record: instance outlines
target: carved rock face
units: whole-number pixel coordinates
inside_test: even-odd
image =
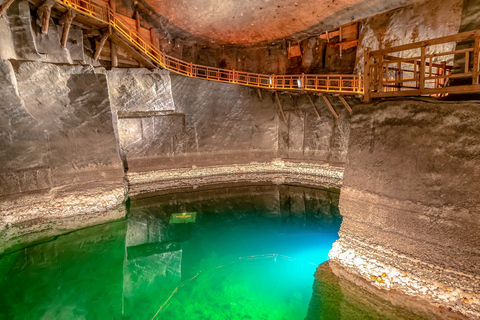
[[[182,1],[174,0],[141,0],[140,3],[166,18],[172,23],[193,35],[229,43],[251,43],[282,38],[309,28],[320,28],[325,31],[342,24],[384,11],[396,8],[414,2],[415,0],[388,1],[382,0],[302,0],[282,0],[278,1],[266,0],[248,0],[244,1],[228,0],[186,0]]]

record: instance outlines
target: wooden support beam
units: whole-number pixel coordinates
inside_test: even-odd
[[[110,28],[109,27],[109,31],[104,33],[100,41],[98,48],[96,48],[96,51],[93,58],[94,58],[95,61],[98,60],[99,57],[107,39],[109,38],[112,33]]]
[[[136,26],[136,30],[139,34],[140,33],[141,27],[140,20],[140,16],[138,12],[139,11],[135,11],[135,16]]]
[[[425,71],[426,73],[425,67],[426,61],[425,57],[426,53],[426,47],[424,46],[422,47],[421,48],[421,59],[419,69],[419,75],[420,79],[419,88],[421,90],[425,89]]]
[[[257,88],[257,92],[260,100],[262,103],[263,101],[261,90],[260,88]]]
[[[278,94],[278,92],[275,92],[276,99],[278,103],[283,119],[283,120],[285,124],[287,123],[285,115],[282,107],[281,104]]]
[[[149,29],[150,33],[150,41],[153,46],[156,46],[155,34],[154,29],[153,27]]]
[[[367,103],[371,101],[370,91],[371,75],[371,60],[370,51],[366,50],[365,49],[364,56],[364,102]]]
[[[116,5],[115,0],[110,0],[109,3],[110,8],[113,14],[117,13],[116,12]]]
[[[307,92],[307,96],[317,116],[318,121],[321,118],[319,113],[310,95]]]
[[[480,41],[480,37],[476,37],[475,40],[474,48],[473,65],[472,74],[473,72],[472,83],[473,85],[477,85],[479,84],[478,80],[479,70],[479,53],[480,47],[479,49]]]
[[[0,17],[5,11],[6,13],[6,11],[14,1],[15,0],[7,0],[6,2],[1,5],[0,6]]]
[[[456,34],[449,36],[432,39],[404,45],[393,47],[372,51],[371,52],[372,56],[384,55],[395,52],[399,52],[416,48],[420,48],[423,46],[430,46],[445,43],[452,42],[456,42],[461,40],[472,39],[480,36],[480,30],[475,30]]]
[[[66,14],[61,18],[60,23],[61,24],[63,24],[63,29],[61,41],[61,46],[65,48],[68,38],[69,31],[74,18],[76,15],[75,11],[73,9],[69,8]]]
[[[299,109],[298,109],[294,99],[292,95],[293,94],[289,94],[290,98],[291,98],[293,107],[297,115],[301,121],[303,121],[303,117],[302,117],[300,112]]]
[[[339,98],[344,105],[346,109],[351,113],[349,114],[352,114],[352,110],[351,108],[343,96],[340,95]]]
[[[38,16],[41,18],[42,24],[42,34],[48,34],[50,16],[51,14],[51,9],[55,3],[57,1],[53,0],[46,0],[39,8],[37,11]]]
[[[111,67],[113,68],[117,68],[118,66],[118,59],[117,46],[113,41],[110,42],[111,46]]]
[[[323,95],[322,96],[322,97],[330,110],[335,118],[338,119],[339,116],[338,115],[328,99],[327,96]]]

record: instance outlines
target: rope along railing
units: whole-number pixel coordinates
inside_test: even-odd
[[[108,5],[96,3],[90,0],[56,0],[60,3],[76,10],[82,14],[108,24],[116,31],[125,38],[138,50],[149,58],[158,66],[186,76],[222,82],[238,84],[242,85],[275,90],[289,90],[347,94],[363,94],[363,77],[361,74],[355,75],[315,75],[309,74],[287,75],[270,75],[253,73],[210,67],[189,63],[167,55],[154,46],[151,42],[146,40],[139,34],[136,29],[112,11]]]

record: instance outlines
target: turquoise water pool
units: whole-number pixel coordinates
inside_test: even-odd
[[[342,219],[338,209],[339,191],[286,186],[251,186],[215,189],[151,197],[128,202],[128,219],[71,232],[50,241],[32,245],[0,257],[0,319],[165,319],[169,320],[202,319],[263,319],[268,320],[328,319],[418,319],[411,314],[393,306],[333,275],[327,265],[318,266],[328,259],[328,252],[337,238]],[[189,223],[171,223],[172,213],[196,212],[196,220]]]
[[[305,319],[312,293],[313,275],[318,265],[326,260],[331,245],[337,238],[341,220],[337,207],[338,193],[306,188],[269,186],[228,188],[156,197],[129,202],[128,219],[76,231],[36,245],[2,256],[0,260],[0,306],[3,319],[258,319]],[[197,212],[196,222],[180,224],[169,223],[171,214],[180,212]]]

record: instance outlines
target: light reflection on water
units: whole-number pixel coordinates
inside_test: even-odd
[[[347,304],[339,280],[324,267],[320,268],[315,281],[313,275],[318,265],[326,260],[332,244],[338,237],[341,220],[338,210],[338,192],[289,186],[257,186],[253,187],[235,187],[154,197],[130,202],[128,219],[72,232],[53,241],[39,244],[0,257],[0,319],[7,319],[222,319],[353,319],[349,311],[344,318],[341,311]],[[197,212],[196,222],[187,224],[169,224],[171,213]],[[389,314],[372,312],[370,304],[363,312],[361,305],[356,312],[358,320],[367,315],[371,319],[389,319]],[[402,319],[401,312],[396,309],[391,319]],[[380,299],[372,305],[382,306]]]

